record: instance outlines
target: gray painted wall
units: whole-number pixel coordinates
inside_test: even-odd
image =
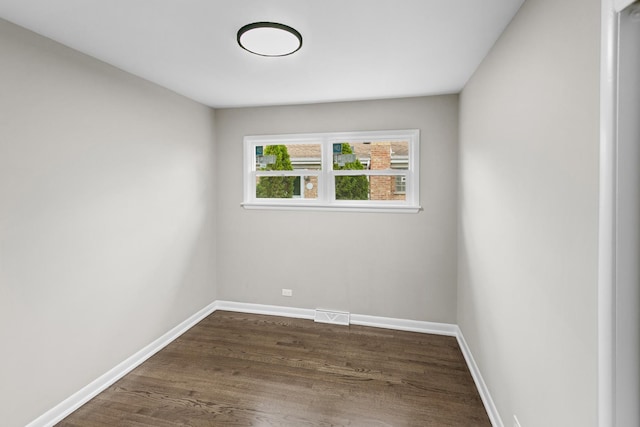
[[[461,94],[459,275],[458,322],[507,427],[513,424],[513,414],[517,414],[522,426],[595,426],[597,422],[597,304],[599,145],[599,80],[600,2],[596,0],[527,0]]]
[[[10,427],[27,424],[215,299],[214,189],[215,179],[213,160],[214,120],[212,110],[1,20],[0,24],[0,246],[0,424]]]
[[[215,110],[218,147],[218,221],[217,242],[218,264],[217,277],[218,299],[306,308],[323,308],[349,311],[354,313],[439,322],[456,322],[456,249],[458,96],[448,96],[295,106]],[[417,214],[400,214],[279,211],[250,211],[242,208],[242,165],[243,139],[244,135],[397,129],[417,128],[421,130],[421,203],[425,210]],[[293,298],[281,297],[281,288],[293,289]]]

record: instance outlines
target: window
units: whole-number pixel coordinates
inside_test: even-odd
[[[243,207],[251,209],[301,209],[416,212],[420,210],[419,201],[419,130],[414,130],[254,136],[244,137],[244,198]]]
[[[395,176],[395,193],[398,194],[405,194],[406,192],[406,176]]]

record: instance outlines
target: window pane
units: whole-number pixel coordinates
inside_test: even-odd
[[[287,148],[291,157],[292,166],[294,170],[321,170],[321,144],[286,144]]]
[[[406,201],[406,196],[405,191],[398,191],[398,183],[400,182],[404,184],[404,188],[406,189],[406,176],[370,176],[370,184],[371,200],[389,200]]]
[[[334,144],[333,150],[334,156],[334,170],[355,170],[362,169],[373,170],[408,169],[409,149],[409,141],[363,142],[350,142],[346,141],[340,144]]]
[[[255,170],[317,170],[321,169],[321,144],[280,144],[278,145],[260,145],[255,147]]]
[[[335,176],[335,188],[336,200],[349,200],[406,201],[406,176],[400,176],[386,175],[378,176],[350,176]],[[403,186],[404,190],[398,192],[398,186],[400,182]]]
[[[335,192],[336,200],[369,200],[369,176],[359,175],[361,176],[335,176]]]
[[[288,176],[284,177],[278,176],[263,176],[256,178],[256,198],[287,199],[317,199],[318,195],[318,176]]]

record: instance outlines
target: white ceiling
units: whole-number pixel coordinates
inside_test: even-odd
[[[0,0],[0,17],[212,107],[226,107],[307,103],[428,95],[459,92],[521,5],[524,0]],[[303,35],[303,49],[288,57],[268,58],[253,55],[237,46],[236,33],[243,25],[258,21],[271,21],[291,25]]]

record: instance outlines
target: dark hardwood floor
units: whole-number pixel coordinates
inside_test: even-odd
[[[206,318],[164,349],[58,424],[66,427],[81,426],[337,426],[491,426],[455,338],[450,337],[356,326],[334,326],[306,320],[218,311]]]

